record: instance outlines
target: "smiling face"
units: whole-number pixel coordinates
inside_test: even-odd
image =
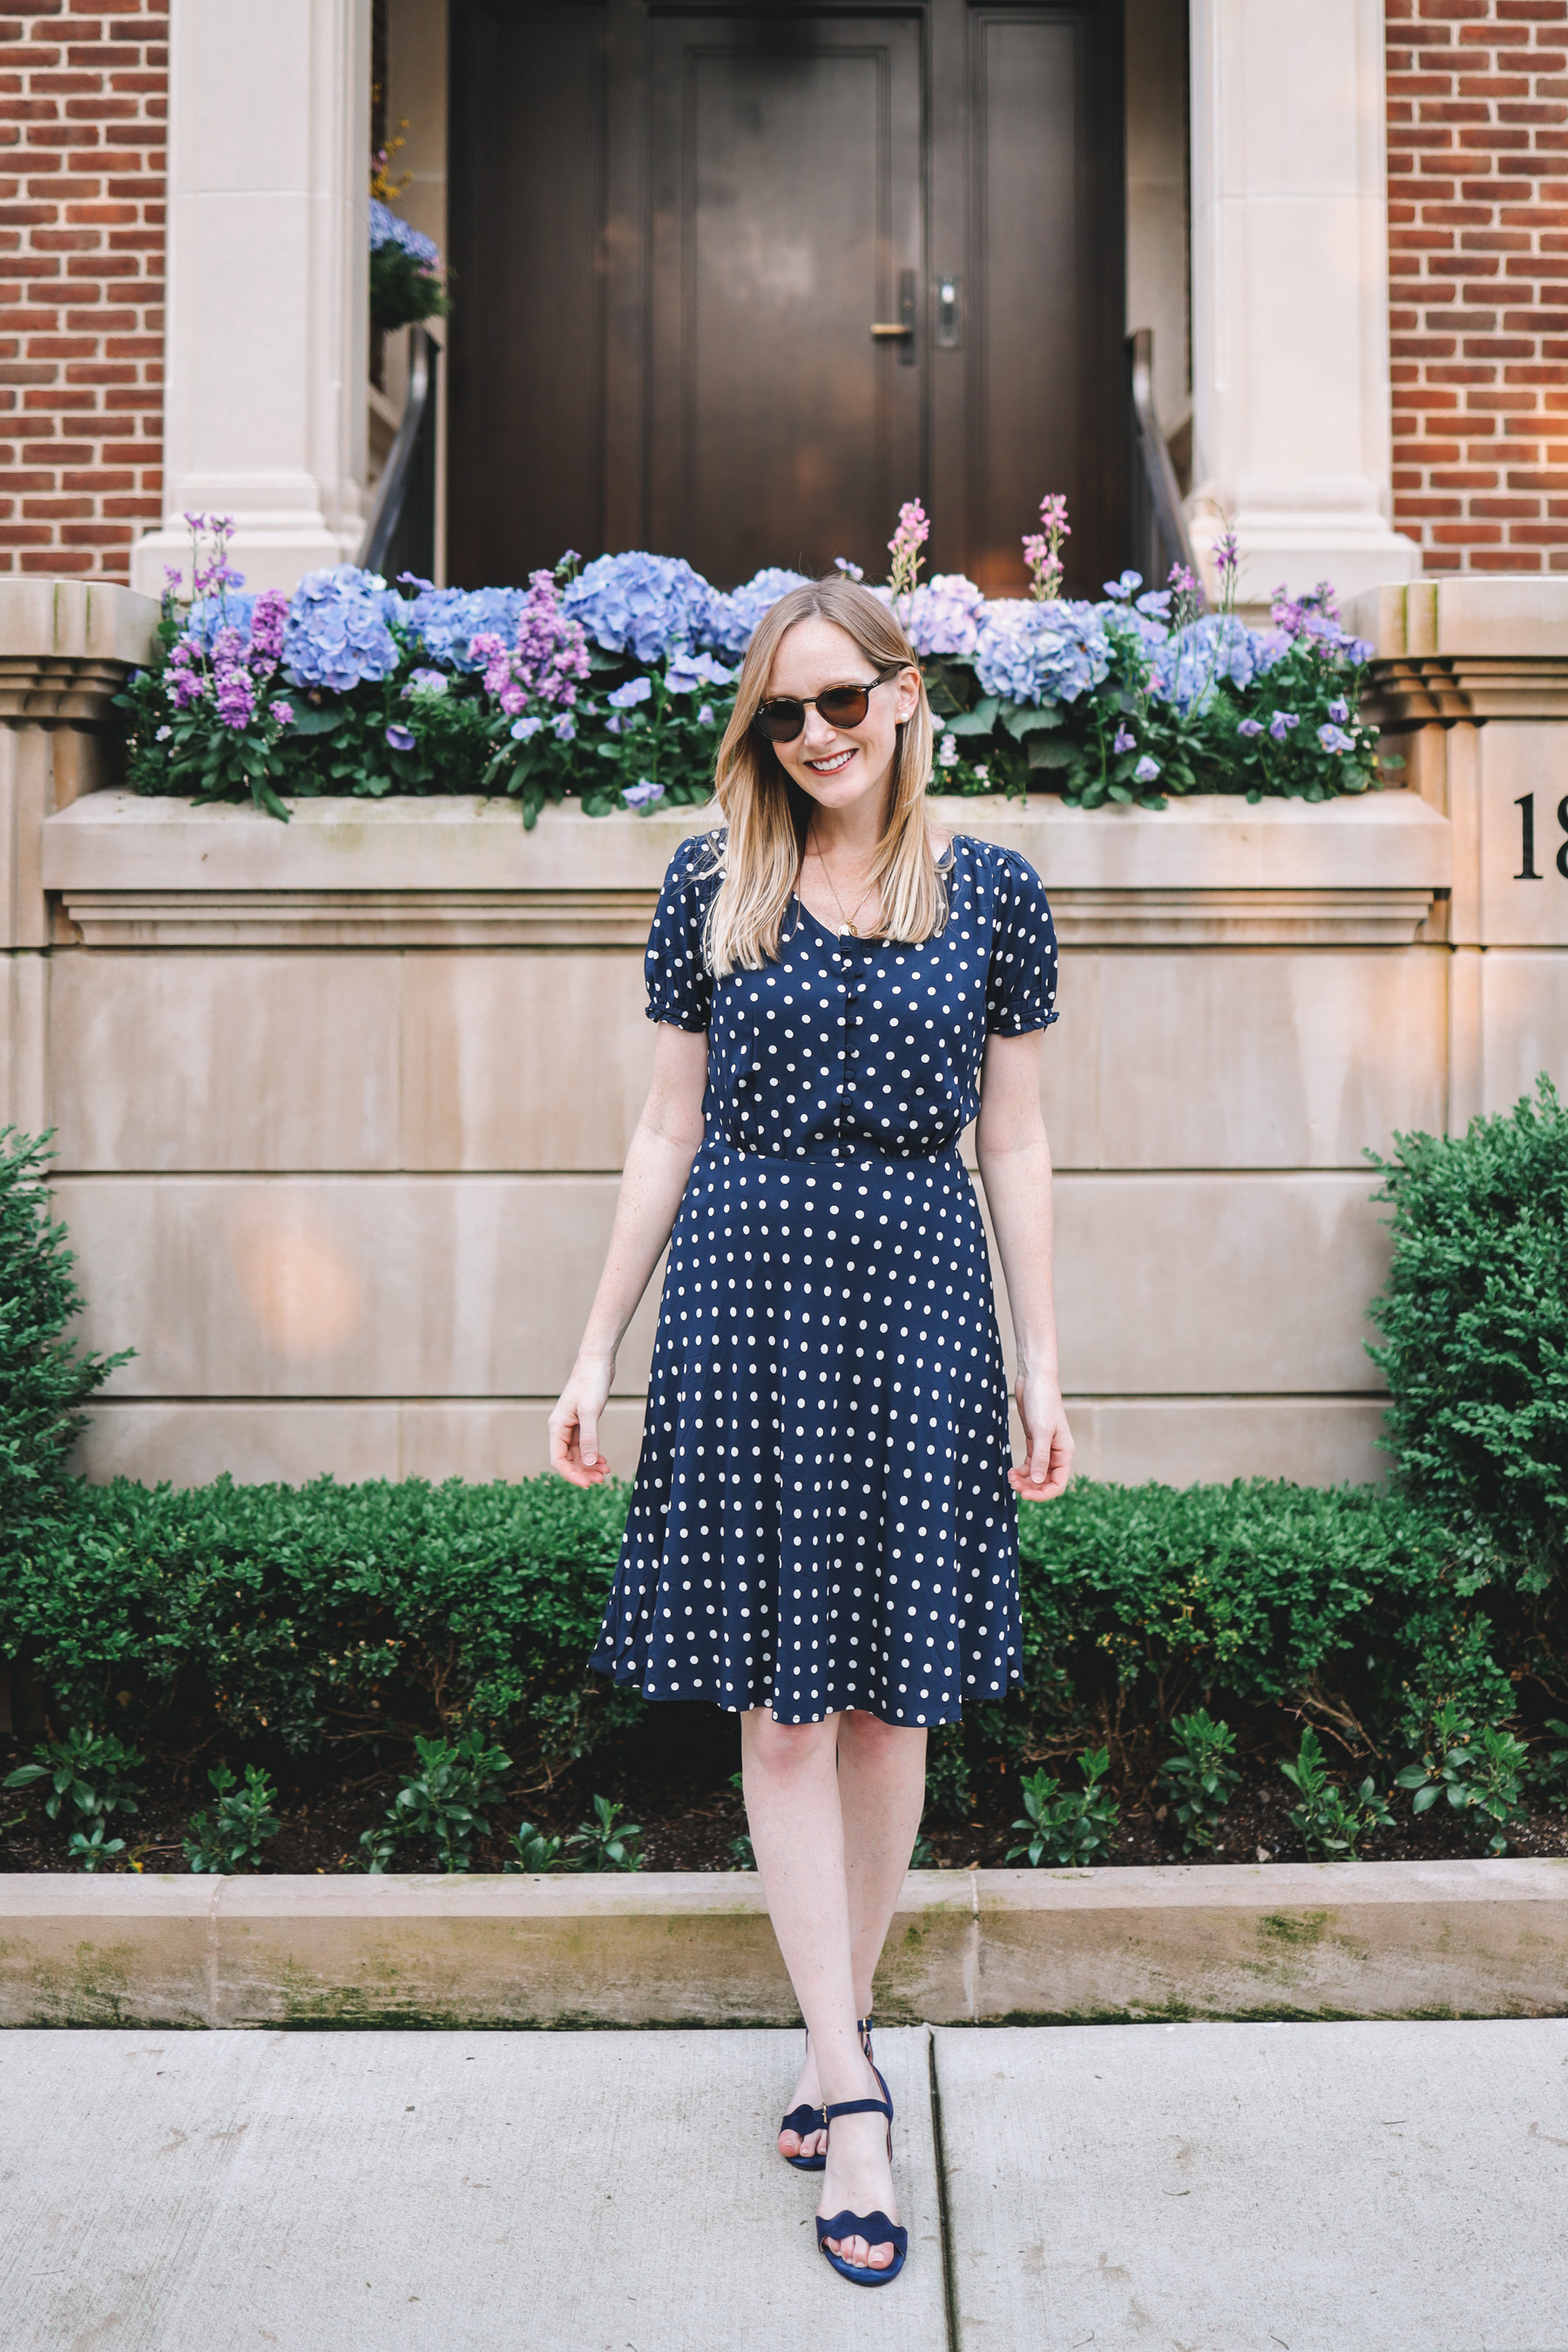
[[[847,685],[869,686],[877,676],[877,666],[847,632],[819,615],[809,615],[790,627],[781,641],[770,672],[765,699],[789,697],[810,702],[803,732],[793,741],[771,746],[785,772],[817,805],[837,810],[848,807],[868,793],[888,793],[897,749],[897,727],[911,716],[919,698],[918,671],[902,669],[870,693],[866,719],[853,729],[827,724],[811,698],[830,688]]]

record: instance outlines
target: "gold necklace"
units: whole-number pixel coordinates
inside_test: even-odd
[[[841,929],[855,937],[860,937],[855,919],[876,884],[875,878],[862,892],[852,913],[847,914],[842,901],[818,845],[813,843],[812,846],[841,918]]]

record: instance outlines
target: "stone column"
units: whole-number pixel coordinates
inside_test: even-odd
[[[150,659],[158,609],[147,599],[116,584],[37,580],[0,582],[0,1122],[37,1133],[49,1123],[46,1060],[47,952],[53,936],[42,877],[42,827],[47,817],[112,779],[119,750],[112,732],[112,698],[132,667]]]
[[[1226,517],[1240,535],[1243,603],[1260,605],[1281,582],[1297,593],[1326,576],[1343,596],[1419,572],[1418,550],[1391,527],[1383,0],[1192,0],[1194,457],[1193,530],[1205,561]]]
[[[371,0],[171,0],[164,523],[132,549],[132,585],[158,593],[165,563],[188,561],[187,509],[234,515],[236,560],[249,586],[290,589],[305,571],[353,558],[363,531],[368,320],[367,213]]]

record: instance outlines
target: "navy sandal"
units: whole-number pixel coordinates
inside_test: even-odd
[[[826,2126],[825,2110],[803,2103],[787,2112],[781,2119],[779,2132],[793,2131],[802,2139],[810,2133],[825,2130]],[[819,2171],[826,2168],[826,2152],[811,2156],[786,2156],[784,2159],[795,2168]],[[868,2063],[872,2058],[871,2030],[873,2014],[869,2010],[865,2017],[855,2021]]]
[[[832,2217],[816,2217],[816,2230],[819,2249],[835,2271],[853,2284],[873,2287],[889,2283],[900,2274],[908,2254],[908,2229],[893,2223],[881,2210],[861,2216],[847,2210]],[[872,2245],[892,2244],[895,2259],[884,2268],[876,2269],[856,2265],[832,2252],[826,2242],[830,2238],[841,2241],[859,2236]],[[888,2120],[888,2154],[891,2161],[892,2100],[879,2072],[873,2068],[885,2095],[882,2099],[864,2099],[830,2105],[823,2110],[827,2128],[838,2116],[866,2112],[884,2113]]]

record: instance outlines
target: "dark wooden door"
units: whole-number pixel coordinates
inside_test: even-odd
[[[994,593],[1022,590],[1020,542],[1046,490],[1065,490],[1074,512],[1069,579],[1087,586],[1121,563],[1123,464],[1121,81],[1114,5],[983,5],[687,7],[626,0],[536,6],[521,0],[453,0],[448,573],[466,584],[519,579],[562,551],[641,546],[684,556],[722,585],[772,562],[820,571],[842,554],[880,578],[899,504],[919,494],[932,510],[931,568],[966,570]]]

